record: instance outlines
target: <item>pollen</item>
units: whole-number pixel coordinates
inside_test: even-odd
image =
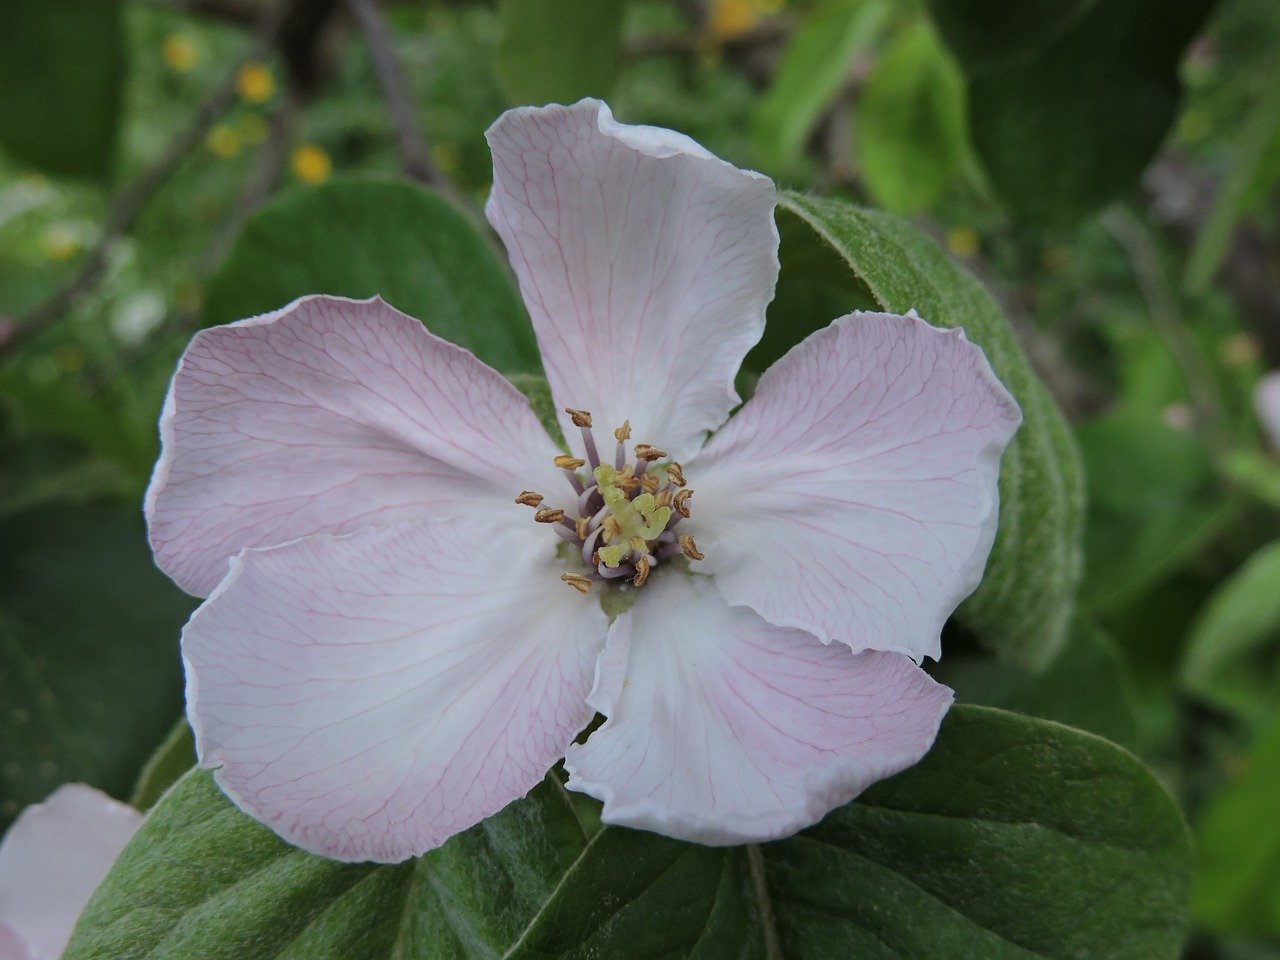
[[[561,455],[554,458],[554,464],[559,468],[573,471],[585,466],[586,462],[585,460],[565,455]]]
[[[540,495],[532,491],[524,490],[516,497],[514,502],[536,508],[543,502],[544,498]]]
[[[571,586],[579,592],[585,594],[589,591],[592,581],[588,576],[574,573],[566,573],[561,575],[560,579]]]

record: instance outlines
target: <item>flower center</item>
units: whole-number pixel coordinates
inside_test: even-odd
[[[540,509],[544,498],[538,493],[524,490],[515,501],[535,508],[534,520],[548,525],[581,556],[582,562],[590,568],[588,573],[567,572],[560,578],[585,594],[596,581],[627,580],[636,587],[643,586],[655,566],[680,556],[693,560],[703,559],[692,537],[675,532],[680,521],[690,516],[690,500],[694,491],[688,488],[680,464],[674,460],[658,465],[669,455],[650,445],[638,442],[628,454],[629,421],[613,432],[618,444],[613,462],[602,462],[591,431],[592,421],[588,411],[565,409],[582,432],[587,460],[564,455],[554,458],[577,495],[573,509]],[[577,472],[588,467],[586,477]]]

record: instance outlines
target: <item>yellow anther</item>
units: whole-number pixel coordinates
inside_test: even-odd
[[[681,465],[674,461],[667,466],[667,474],[670,482],[678,487],[682,487],[686,486],[686,481],[683,474]]]
[[[694,490],[687,488],[680,490],[675,494],[672,505],[674,509],[681,517],[686,518],[690,517],[690,509],[687,501],[694,495]]]
[[[656,493],[655,500],[657,507],[670,507],[673,502],[673,491],[668,490],[664,490]]]
[[[575,521],[575,531],[579,540],[585,541],[589,535],[590,529],[590,522],[589,518],[581,517]]]
[[[607,567],[612,569],[618,567],[623,559],[628,555],[629,551],[626,546],[616,545],[604,547],[597,551],[600,560]]]
[[[588,593],[592,582],[589,578],[580,574],[570,573],[566,573],[561,575],[560,579],[568,584],[581,593],[584,594]]]
[[[698,551],[694,538],[690,535],[682,535],[678,537],[679,545],[684,555],[691,560],[701,560],[705,558],[705,555]]]
[[[644,537],[637,535],[630,536],[629,542],[631,549],[635,552],[643,554],[647,552],[647,543]]]
[[[648,493],[652,494],[659,488],[660,481],[657,475],[648,472],[641,477],[641,483],[644,490]]]
[[[651,445],[642,443],[635,445],[634,451],[637,457],[648,462],[652,462],[663,459],[667,457],[667,453]]]
[[[519,496],[514,501],[519,504],[531,506],[536,508],[542,503],[544,498],[535,492],[526,490],[521,492]]]
[[[642,487],[642,482],[628,471],[618,477],[617,483],[628,495],[632,495]]]
[[[588,411],[571,408],[564,408],[564,412],[569,415],[573,424],[578,427],[583,428],[588,428],[592,427],[592,418]]]
[[[539,509],[535,514],[535,521],[541,523],[557,523],[564,519],[566,512],[562,509]]]
[[[640,587],[645,583],[649,575],[650,569],[650,561],[645,557],[640,557],[636,563],[636,574],[632,580],[633,586]]]
[[[562,469],[569,470],[577,470],[586,464],[585,460],[566,455],[559,455],[554,458],[554,465]]]
[[[625,420],[622,426],[618,428],[614,431],[614,435],[618,442],[621,443],[629,439],[631,435],[629,420]]]
[[[620,537],[621,531],[620,526],[616,518],[612,516],[606,516],[602,522],[601,526],[603,538],[606,543],[611,543]]]

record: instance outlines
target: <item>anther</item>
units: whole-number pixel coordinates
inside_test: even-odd
[[[514,502],[536,508],[542,503],[544,498],[540,495],[534,492],[525,490],[521,492]]]
[[[647,462],[652,462],[663,459],[667,456],[667,453],[649,444],[640,443],[635,445],[634,452],[638,458]]]
[[[584,466],[587,461],[567,455],[559,455],[554,458],[554,465],[565,470],[576,470]]]
[[[655,493],[655,506],[659,508],[672,506],[674,495],[672,491],[667,489]]]
[[[620,536],[621,531],[620,526],[617,520],[614,516],[610,515],[603,519],[601,526],[606,543],[610,543]]]
[[[656,492],[660,484],[659,478],[655,475],[647,472],[641,479],[642,486],[645,492],[652,494]]]
[[[565,519],[565,510],[557,508],[555,509],[539,509],[535,514],[534,518],[536,522],[543,523],[558,523]]]
[[[667,468],[667,474],[671,483],[678,487],[686,487],[686,481],[682,471],[681,465],[677,462],[673,461]]]
[[[624,420],[623,425],[614,431],[614,436],[619,443],[622,443],[629,439],[631,435],[629,420]]]
[[[588,428],[592,427],[592,420],[591,415],[588,411],[571,408],[564,408],[564,412],[569,415],[573,424],[578,427],[583,428]]]
[[[694,494],[694,490],[687,488],[687,487],[676,492],[672,502],[672,507],[679,516],[687,519],[690,515],[690,509],[687,502]]]
[[[636,562],[636,572],[632,582],[635,587],[641,587],[646,581],[649,575],[650,569],[650,562],[647,557],[641,557]]]
[[[592,582],[590,578],[580,574],[570,573],[566,573],[561,575],[560,579],[568,584],[582,594],[588,593]]]
[[[638,535],[632,535],[629,541],[632,550],[638,553],[644,554],[647,550],[647,545],[645,539]]]
[[[575,530],[578,540],[585,541],[589,535],[590,529],[590,522],[588,518],[580,517],[575,522]]]
[[[678,539],[679,546],[684,555],[691,560],[703,560],[706,556],[698,551],[694,538],[690,535],[681,535]]]

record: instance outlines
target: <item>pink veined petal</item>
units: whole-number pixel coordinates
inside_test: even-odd
[[[728,603],[749,605],[771,623],[808,630],[824,641],[841,640],[855,650],[875,649],[938,658],[941,627],[952,610],[979,584],[997,527],[999,458],[1021,421],[1017,405],[993,374],[984,355],[957,330],[936,329],[915,316],[863,313],[843,317],[795,347],[761,378],[755,395],[684,472],[696,491],[689,526],[706,558],[699,568],[711,572]]]
[[[1260,421],[1272,446],[1280,449],[1280,371],[1274,371],[1262,377],[1255,391],[1255,407]]]
[[[609,718],[583,745],[572,744],[566,757],[570,788],[593,795],[604,802],[603,821],[703,843],[725,844],[774,840],[810,825],[872,784],[915,763],[930,748],[952,696],[904,655],[872,651],[855,654],[840,644],[825,646],[807,632],[772,626],[745,607],[728,607],[708,577],[659,574],[641,591],[633,608],[613,624],[590,703]]]
[[[533,788],[592,716],[584,701],[608,624],[598,602],[561,582],[549,532],[466,518],[405,523],[339,537],[319,536],[273,548],[247,551],[232,560],[230,573],[183,631],[188,707],[201,761],[237,805],[294,844],[332,859],[395,862],[425,852],[504,807]]]
[[[775,192],[772,181],[719,160],[687,137],[661,128],[618,124],[604,103],[585,99],[576,105],[509,110],[487,131],[494,162],[494,188],[485,212],[505,243],[535,327],[547,376],[558,405],[590,410],[601,450],[613,449],[612,430],[629,418],[635,440],[657,445],[679,459],[692,455],[738,400],[732,382],[744,355],[759,340],[778,271],[778,236],[773,219]],[[580,432],[562,418],[565,436],[575,445]]]
[[[550,460],[558,453],[523,396],[502,377],[467,351],[432,335],[418,322],[376,298],[366,301],[316,296],[303,298],[276,312],[196,334],[171,383],[160,424],[163,448],[145,500],[151,540],[158,564],[189,593],[206,596],[226,574],[228,559],[242,548],[273,545],[315,533],[343,534],[367,526],[426,516],[448,518],[469,510],[506,507],[516,517],[513,497],[530,487],[546,494],[566,485]]]
[[[61,956],[79,915],[142,820],[142,813],[84,784],[66,784],[56,790],[46,800],[23,811],[0,842],[0,958],[29,956],[33,960],[56,960]],[[20,952],[24,940],[28,953]]]

